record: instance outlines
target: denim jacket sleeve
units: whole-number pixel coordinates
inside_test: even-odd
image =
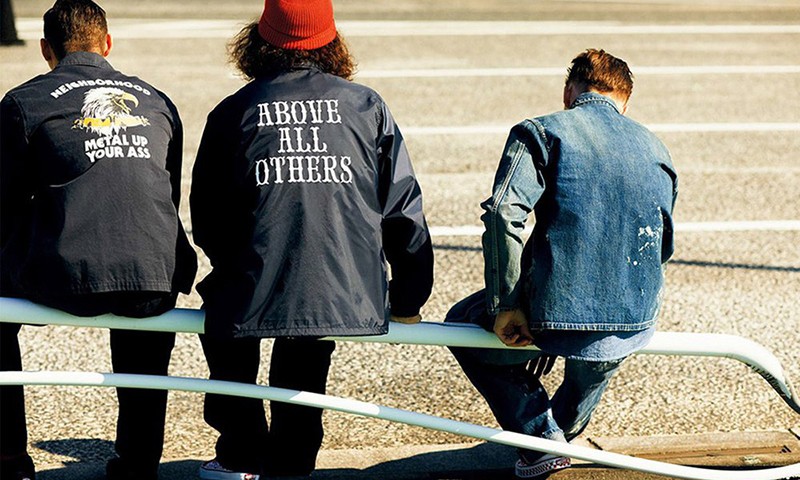
[[[481,218],[485,227],[483,238],[487,310],[493,316],[499,311],[512,310],[520,307],[520,293],[524,283],[521,278],[521,258],[523,247],[523,232],[526,220],[544,191],[545,183],[542,171],[547,159],[547,151],[542,127],[534,121],[526,120],[511,129],[493,184],[492,196],[480,205],[485,211]]]

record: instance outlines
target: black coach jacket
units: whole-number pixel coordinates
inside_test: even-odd
[[[113,69],[99,54],[79,52],[66,55],[52,72],[37,77],[7,92],[0,105],[0,258],[2,295],[44,298],[107,292],[152,291],[189,293],[196,273],[196,256],[187,239],[178,216],[182,152],[182,127],[177,111],[167,97],[136,77],[127,76]]]
[[[191,201],[194,242],[206,252],[213,270],[198,286],[206,313],[206,333],[239,337],[365,335],[386,333],[390,312],[402,316],[416,315],[431,293],[433,278],[433,258],[430,237],[423,213],[421,192],[401,135],[383,100],[373,90],[312,68],[303,68],[253,81],[220,103],[209,115],[194,168]],[[387,280],[386,260],[391,267],[391,284]]]

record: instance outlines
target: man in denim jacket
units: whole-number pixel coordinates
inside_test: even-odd
[[[503,429],[560,441],[570,441],[583,431],[610,378],[625,358],[647,344],[654,332],[663,289],[663,266],[674,250],[672,213],[677,191],[677,178],[667,149],[648,129],[624,116],[632,89],[632,75],[625,62],[601,50],[587,50],[573,59],[564,90],[564,111],[524,121],[512,128],[494,181],[492,196],[482,204],[486,230],[483,236],[486,288],[454,306],[447,321],[473,321],[493,330],[505,344],[514,347],[534,344],[543,351],[452,349],[465,372],[487,401]],[[515,473],[519,478],[541,478],[570,465],[570,459],[522,449]],[[538,379],[551,366],[556,355],[566,357],[564,381],[551,399]],[[532,235],[523,247],[523,227],[532,210],[536,219]]]

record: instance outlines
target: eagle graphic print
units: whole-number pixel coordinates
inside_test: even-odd
[[[118,88],[109,87],[93,88],[85,94],[83,106],[81,110],[82,117],[76,120],[73,128],[83,128],[98,134],[108,136],[116,134],[130,126],[145,126],[150,124],[146,117],[130,115],[132,109],[127,102],[131,102],[135,108],[139,103],[138,99],[133,95]]]
[[[92,138],[85,141],[84,150],[91,163],[103,158],[118,158],[122,157],[137,158],[150,158],[150,153],[147,147],[148,139],[142,135],[129,135],[125,132],[130,127],[150,126],[150,122],[146,117],[132,114],[133,109],[139,106],[139,101],[136,96],[119,88],[111,87],[101,87],[88,90],[85,94],[80,118],[75,120],[72,128],[84,130],[97,134],[99,138]]]

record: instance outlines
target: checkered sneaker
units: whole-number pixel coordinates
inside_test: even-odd
[[[571,461],[568,457],[557,456],[550,454],[546,454],[539,460],[532,463],[528,463],[522,459],[518,460],[515,465],[515,473],[517,478],[528,479],[535,479],[544,478],[554,472],[571,467]]]
[[[224,467],[215,459],[201,464],[199,471],[199,478],[205,480],[259,480],[260,476],[256,474],[240,472],[235,472]]]

